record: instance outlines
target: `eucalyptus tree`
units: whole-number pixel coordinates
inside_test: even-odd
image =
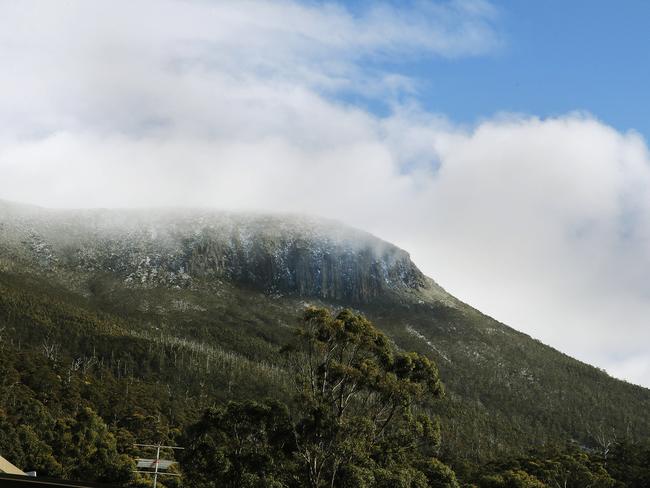
[[[310,487],[333,486],[348,484],[357,485],[352,479],[369,479],[368,486],[376,485],[372,480],[396,476],[422,480],[423,486],[430,486],[427,480],[439,477],[439,473],[426,455],[431,452],[439,440],[439,427],[421,406],[443,396],[443,388],[436,366],[427,358],[417,353],[397,352],[389,339],[364,317],[347,309],[334,314],[323,308],[310,308],[305,313],[301,327],[297,329],[294,341],[284,348],[295,376],[296,397],[294,417],[294,431],[297,453],[306,470],[308,483]]]
[[[443,387],[435,365],[422,355],[397,351],[393,344],[364,317],[349,310],[333,314],[325,308],[311,308],[306,311],[292,341],[283,348],[287,369],[293,373],[295,396],[288,406],[276,400],[233,402],[207,410],[200,421],[188,430],[184,463],[187,484],[192,487],[321,487],[371,488],[390,487],[457,487],[454,471],[433,456],[440,437],[438,423],[428,415],[427,403],[443,397]]]

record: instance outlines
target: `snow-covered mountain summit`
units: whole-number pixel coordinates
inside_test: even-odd
[[[442,297],[447,295],[414,265],[407,252],[370,234],[330,220],[297,215],[276,215],[184,209],[126,210],[52,210],[0,201],[0,246],[4,259],[0,258],[0,265],[9,266],[8,258],[30,264],[46,272],[90,273],[103,272],[114,274],[128,286],[139,287],[169,286],[174,287],[200,286],[225,280],[259,289],[269,293],[294,293],[304,296],[355,302],[368,302],[381,297]]]

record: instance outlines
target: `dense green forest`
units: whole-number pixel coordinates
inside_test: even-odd
[[[330,312],[320,309],[261,307],[256,315],[250,304],[259,302],[259,294],[243,295],[218,317],[239,324],[241,335],[193,321],[173,325],[184,334],[169,333],[169,319],[155,321],[150,314],[126,313],[98,301],[101,290],[91,299],[70,293],[33,276],[0,272],[0,453],[23,469],[36,469],[41,475],[108,482],[131,486],[148,486],[149,478],[134,474],[135,443],[161,443],[186,446],[177,477],[164,480],[167,486],[451,486],[511,487],[560,486],[648,486],[650,482],[650,446],[641,442],[633,424],[625,432],[595,424],[590,442],[567,438],[564,443],[550,441],[523,449],[513,429],[513,450],[475,456],[476,446],[462,444],[462,434],[448,441],[456,422],[468,422],[462,429],[471,429],[478,418],[471,410],[449,412],[462,406],[445,385],[445,367],[438,369],[424,352],[411,352],[355,311]],[[256,322],[265,320],[289,326],[261,329]],[[489,431],[483,430],[478,438],[489,444]],[[567,411],[580,418],[575,406],[567,405]],[[511,406],[514,419],[520,406]],[[309,378],[322,382],[317,389]],[[559,425],[571,419],[557,418]]]

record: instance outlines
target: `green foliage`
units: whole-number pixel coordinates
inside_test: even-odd
[[[39,471],[55,474],[62,473],[62,466],[53,456],[52,448],[42,440],[39,437],[31,426],[27,425],[16,425],[0,410],[0,452],[14,463],[20,466],[30,466]]]
[[[138,411],[156,413],[151,404],[169,405],[159,393],[160,387],[153,382],[147,383],[128,374],[128,359],[141,346],[137,342],[119,348],[120,324],[99,314],[94,314],[59,299],[56,292],[37,295],[0,283],[0,453],[15,464],[26,470],[36,470],[40,475],[92,481],[107,481],[126,484],[135,482],[133,472],[132,445],[137,435],[144,439],[169,440],[170,430],[166,423],[152,416],[139,430],[131,421]]]
[[[650,443],[633,443],[626,441],[615,442],[603,462],[605,468],[621,485],[631,488],[640,488],[650,486]]]
[[[117,441],[104,422],[91,408],[87,407],[80,410],[75,417],[57,421],[56,430],[60,431],[53,444],[61,463],[65,468],[63,472],[64,477],[72,479],[95,479],[99,481],[107,481],[125,483],[131,479],[134,468],[134,462],[126,455],[117,452]]]
[[[597,455],[570,445],[563,448],[550,448],[532,453],[526,457],[493,464],[482,467],[482,471],[491,473],[483,475],[478,484],[487,488],[498,487],[517,487],[558,486],[570,488],[581,488],[585,487],[606,488],[617,486],[616,481],[606,469],[602,459]]]
[[[481,481],[480,486],[486,488],[545,488],[548,486],[535,477],[519,469],[510,469],[501,473],[484,476]]]
[[[342,464],[350,463],[375,467],[375,478],[384,479],[389,474],[402,480],[413,479],[408,483],[417,483],[409,473],[410,463],[418,454],[418,443],[434,445],[438,434],[433,422],[424,413],[416,415],[413,408],[425,398],[431,400],[442,396],[442,388],[436,367],[426,358],[416,353],[396,353],[385,335],[378,330],[364,317],[346,309],[333,316],[327,309],[310,308],[305,312],[303,326],[297,332],[297,339],[289,348],[291,369],[297,372],[295,381],[297,392],[296,408],[298,417],[295,428],[297,452],[307,470],[309,486],[317,487],[337,481]],[[376,481],[380,487],[388,482]]]
[[[448,466],[439,460],[434,458],[431,458],[419,464],[419,470],[425,474],[429,486],[433,488],[456,488],[459,486],[454,471]]]
[[[279,487],[288,486],[291,482],[291,472],[296,471],[292,453],[296,450],[293,431],[287,407],[278,401],[269,401],[261,403],[248,401],[243,403],[230,402],[225,406],[209,408],[200,420],[189,429],[183,466],[185,471],[192,474],[186,478],[189,487]]]
[[[295,377],[296,397],[290,411],[278,402],[254,403],[230,403],[224,408],[210,409],[190,430],[184,468],[196,474],[189,483],[195,487],[230,486],[290,486],[393,487],[456,486],[453,472],[438,460],[425,458],[439,440],[439,426],[421,409],[426,401],[442,397],[442,388],[436,368],[427,358],[415,353],[397,353],[387,338],[362,316],[345,309],[334,316],[326,309],[309,308],[304,315],[303,326],[297,330],[296,339],[284,349]]]
[[[188,445],[212,473],[185,461],[184,485],[234,480],[229,486],[306,486],[309,474],[303,454],[307,445],[321,460],[323,479],[335,472],[336,486],[357,487],[397,486],[557,486],[650,486],[650,446],[640,441],[649,434],[647,414],[636,407],[648,401],[647,391],[615,380],[468,310],[395,304],[363,307],[368,319],[355,312],[310,311],[299,336],[292,336],[290,326],[303,306],[292,297],[277,299],[243,289],[225,287],[219,291],[130,290],[98,276],[89,299],[51,285],[46,278],[0,273],[0,453],[21,468],[37,470],[41,475],[146,486],[147,480],[131,474],[135,442]],[[142,303],[165,304],[177,301],[204,303],[206,311],[141,311]],[[546,444],[577,438],[582,448],[542,449]],[[206,436],[181,437],[188,426],[201,424]],[[447,359],[405,328],[405,323],[417,328]],[[447,389],[444,399],[438,372],[430,358],[435,358]],[[329,442],[343,453],[325,458]],[[312,370],[315,388],[303,373]],[[278,355],[281,345],[291,342],[284,355]],[[529,445],[538,446],[533,454],[524,454]],[[395,409],[390,421],[382,427],[390,410]]]

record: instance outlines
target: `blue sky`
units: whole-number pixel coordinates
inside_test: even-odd
[[[650,2],[635,0],[617,2],[601,0],[579,0],[509,1],[497,0],[492,3],[497,13],[493,25],[502,43],[498,49],[486,55],[454,58],[428,57],[415,63],[392,60],[392,67],[419,80],[417,99],[426,110],[443,113],[455,122],[472,123],[503,111],[532,114],[542,117],[561,115],[575,110],[587,112],[622,131],[637,130],[647,138],[650,134],[650,122],[645,101],[650,87],[650,60],[648,30],[650,15]],[[368,2],[349,2],[355,8]],[[378,104],[374,110],[383,110]]]

